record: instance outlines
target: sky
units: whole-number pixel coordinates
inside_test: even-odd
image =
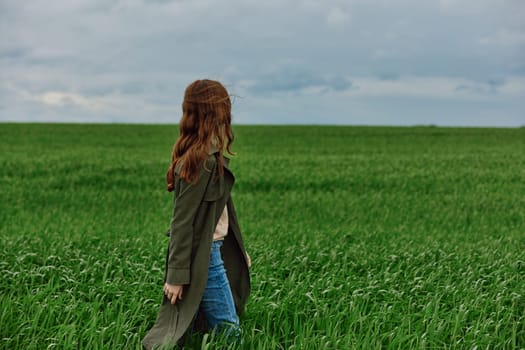
[[[196,79],[207,78],[221,81],[233,97],[233,122],[239,124],[433,125],[444,126],[488,126],[513,127],[525,125],[525,0],[519,0],[212,0],[0,0],[0,122],[177,123],[180,118],[182,97],[186,86]]]

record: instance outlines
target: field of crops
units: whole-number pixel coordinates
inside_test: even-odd
[[[236,126],[235,156],[231,163],[237,179],[233,195],[252,261],[252,293],[243,322],[243,349],[524,349],[525,340],[525,129],[479,129],[424,127],[364,127]],[[116,125],[44,125],[0,124],[0,349],[140,349],[140,340],[155,320],[162,294],[162,279],[172,198],[165,190],[165,175],[177,126]],[[205,349],[221,348],[206,338],[193,343]]]

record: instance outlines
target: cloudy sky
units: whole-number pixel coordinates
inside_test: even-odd
[[[323,124],[503,126],[525,126],[525,1],[517,0],[218,0],[0,0],[0,121],[22,121],[175,123],[179,121],[181,98],[185,87],[195,79],[206,77],[222,81],[234,98],[234,122],[240,124]]]

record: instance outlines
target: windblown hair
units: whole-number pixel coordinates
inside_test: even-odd
[[[189,183],[196,183],[199,175],[199,168],[207,159],[210,148],[214,148],[219,152],[218,161],[219,176],[223,176],[224,160],[223,153],[225,149],[230,155],[234,154],[230,148],[234,138],[231,128],[231,102],[227,91],[220,82],[212,80],[204,79],[193,82],[186,88],[182,108],[183,113],[179,125],[179,136],[173,148],[172,161],[167,173],[167,183],[168,191],[173,191],[174,185],[175,172],[180,162],[180,176]]]

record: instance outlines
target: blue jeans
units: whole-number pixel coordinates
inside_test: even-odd
[[[230,341],[238,339],[240,335],[239,319],[237,315],[233,298],[221,255],[220,249],[224,241],[220,240],[212,242],[207,284],[200,304],[200,308],[206,317],[209,329],[224,335]]]

